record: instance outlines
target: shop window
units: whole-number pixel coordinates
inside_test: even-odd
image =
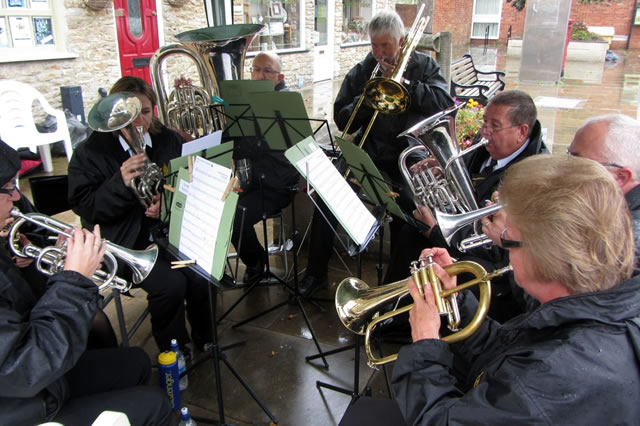
[[[61,12],[56,9],[56,0],[0,0],[0,62],[13,62],[29,60],[49,59],[76,56],[65,53],[63,37],[61,36],[60,23],[56,16],[62,16]]]
[[[499,27],[501,16],[502,0],[475,0],[473,16],[473,20],[471,38],[485,38],[486,35],[489,39],[497,39],[499,34]]]
[[[370,0],[343,0],[343,16],[342,39],[342,44],[369,42],[368,26],[370,21],[373,16],[373,2]]]
[[[303,3],[299,0],[233,0],[233,24],[249,23],[266,25],[264,29],[254,40],[250,47],[248,52],[255,52],[263,50],[276,50],[297,49],[302,46],[302,21]]]

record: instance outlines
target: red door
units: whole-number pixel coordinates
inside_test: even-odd
[[[150,58],[159,47],[156,4],[156,0],[114,0],[114,5],[122,76],[137,76],[151,84],[149,65]]]

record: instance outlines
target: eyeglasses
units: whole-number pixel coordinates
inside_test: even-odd
[[[492,134],[508,129],[519,127],[519,125],[515,125],[503,127],[501,128],[496,128],[489,125],[485,122],[483,120],[481,128],[484,129],[486,133]]]
[[[506,228],[501,232],[500,237],[500,239],[502,247],[502,248],[507,249],[518,248],[522,247],[522,242],[508,239],[505,239],[504,236],[507,229]]]
[[[12,196],[14,192],[15,191],[19,188],[17,188],[17,184],[14,180],[14,186],[11,188],[0,188],[0,193],[3,194],[7,194],[8,196]]]
[[[623,168],[625,167],[616,163],[608,162],[597,162],[601,165],[605,167]],[[573,152],[568,149],[566,151],[567,155],[572,156],[583,158],[587,158],[586,157],[582,157],[580,154]]]
[[[254,67],[250,67],[250,72],[253,73],[261,73],[261,72],[266,75],[275,75],[279,73],[279,71],[276,71],[268,68]]]

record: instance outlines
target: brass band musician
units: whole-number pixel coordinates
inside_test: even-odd
[[[500,200],[507,218],[501,235],[502,245],[508,250],[517,285],[541,303],[538,308],[502,324],[488,318],[477,332],[467,339],[450,345],[440,340],[440,319],[429,285],[421,297],[410,278],[409,287],[415,304],[410,313],[413,343],[401,349],[393,372],[393,383],[398,407],[406,424],[431,424],[444,421],[455,424],[634,424],[639,415],[640,379],[637,356],[640,351],[640,280],[633,276],[634,244],[630,215],[623,194],[609,171],[595,161],[575,157],[539,155],[524,160],[510,167],[500,188]],[[458,299],[463,325],[474,315],[477,301],[468,291]],[[426,249],[423,254],[433,253],[435,261],[443,266],[452,263],[445,249]],[[446,289],[457,285],[440,267],[435,269]],[[375,410],[369,405],[368,416],[375,418]],[[602,400],[605,393],[613,397]]]
[[[419,121],[453,105],[453,101],[449,95],[447,84],[440,72],[440,67],[432,57],[423,53],[413,51],[403,76],[403,83],[411,98],[409,109],[405,112],[397,115],[378,114],[363,146],[378,168],[385,173],[393,184],[394,191],[400,193],[400,205],[407,211],[411,211],[413,205],[409,191],[404,185],[397,161],[400,154],[408,145],[408,140],[395,138],[401,132]],[[401,19],[396,12],[386,9],[379,12],[372,18],[368,29],[371,42],[371,52],[347,73],[334,103],[334,121],[340,130],[344,130],[363,92],[365,85],[370,78],[375,67],[379,64],[384,78],[392,75],[398,62],[404,38],[404,27]],[[310,249],[306,273],[300,283],[301,293],[307,294],[327,281],[327,270],[333,242],[333,233],[319,211],[314,211],[310,241]],[[372,109],[362,104],[347,133],[357,132],[353,142],[359,142],[374,112]],[[394,234],[400,223],[399,219],[391,222],[391,243],[393,248],[396,242]],[[328,217],[336,223],[329,212]],[[345,168],[344,163],[339,168]]]

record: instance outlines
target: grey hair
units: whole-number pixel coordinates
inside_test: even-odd
[[[390,35],[397,41],[403,38],[405,30],[404,25],[401,18],[395,11],[387,9],[383,9],[373,17],[369,24],[369,29],[368,29],[370,37],[385,35]]]
[[[604,122],[608,124],[607,134],[604,142],[602,155],[606,158],[608,162],[615,163],[629,168],[633,173],[635,179],[640,179],[640,151],[639,147],[640,139],[640,121],[634,119],[624,114],[607,114],[588,119],[582,127],[595,123]]]

